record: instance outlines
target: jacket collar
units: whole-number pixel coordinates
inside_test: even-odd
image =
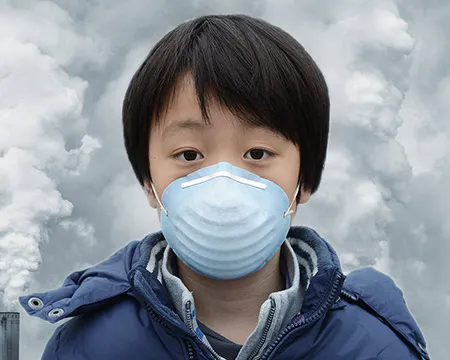
[[[39,292],[19,297],[19,302],[29,315],[35,316],[53,324],[65,318],[89,312],[117,300],[122,296],[132,296],[139,300],[153,314],[159,315],[159,320],[163,319],[165,324],[180,332],[180,327],[187,328],[174,311],[167,291],[158,279],[157,267],[152,271],[147,269],[152,256],[158,253],[157,245],[165,241],[160,231],[139,241],[133,241],[104,261],[92,267],[71,273],[59,288],[44,292]],[[351,273],[345,283],[345,290],[341,292],[344,279],[338,257],[332,247],[313,230],[305,227],[291,227],[287,237],[302,240],[294,251],[302,254],[303,259],[311,259],[306,263],[314,265],[310,268],[312,274],[304,298],[301,317],[307,318],[318,313],[318,309],[328,309],[330,305],[335,308],[335,302],[340,294],[358,305],[364,304],[393,329],[423,354],[425,354],[425,341],[416,323],[407,308],[401,292],[389,277],[369,268],[357,270]],[[309,248],[315,250],[310,253]],[[308,245],[302,247],[302,243]]]
[[[158,267],[154,268],[152,273],[147,270],[151,257],[159,253],[158,246],[163,246],[164,236],[160,231],[144,238],[140,241],[133,241],[106,260],[92,267],[71,273],[64,281],[61,287],[45,292],[40,292],[19,297],[19,302],[29,315],[38,317],[51,323],[92,310],[122,295],[127,294],[135,297],[140,301],[154,305],[165,316],[172,319],[177,319],[167,291],[158,279]],[[292,227],[288,234],[288,238],[299,239],[315,251],[306,251],[307,247],[292,243],[294,249],[297,253],[301,253],[303,259],[309,259],[306,269],[312,273],[305,295],[302,313],[306,315],[326,300],[330,293],[331,289],[330,285],[337,273],[341,273],[340,263],[336,254],[332,247],[313,230],[306,227]]]
[[[338,298],[344,279],[339,259],[335,251],[329,243],[325,240],[313,229],[306,227],[291,227],[288,237],[299,239],[313,249],[317,257],[314,261],[317,261],[317,272],[313,274],[307,288],[302,309],[303,316],[307,317],[319,308],[325,306],[326,302],[333,302]],[[303,249],[297,247],[293,245],[295,251],[302,254],[302,257],[307,257],[312,255],[304,253]],[[333,300],[329,297],[333,294]],[[336,284],[334,289],[332,284]]]

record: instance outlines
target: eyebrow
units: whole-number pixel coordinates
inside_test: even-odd
[[[190,118],[187,119],[179,120],[174,121],[164,129],[163,134],[162,133],[163,138],[167,137],[182,130],[198,131],[202,131],[207,126],[204,122]]]

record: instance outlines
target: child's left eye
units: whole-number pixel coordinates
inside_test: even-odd
[[[262,160],[264,157],[264,155],[268,155],[265,157],[270,157],[274,155],[274,154],[266,150],[262,149],[251,149],[245,154],[246,156],[244,157],[248,158],[247,155],[248,154],[250,155],[252,160]]]

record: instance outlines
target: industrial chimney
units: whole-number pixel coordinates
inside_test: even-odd
[[[0,360],[19,360],[19,342],[20,320],[20,313],[16,312],[0,312]]]

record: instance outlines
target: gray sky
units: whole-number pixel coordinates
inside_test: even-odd
[[[128,242],[159,229],[157,214],[149,207],[127,161],[121,133],[121,103],[130,78],[155,41],[175,25],[194,16],[209,13],[244,13],[261,17],[287,30],[301,42],[317,61],[325,74],[331,91],[332,119],[329,154],[321,187],[310,203],[299,209],[295,223],[314,227],[338,249],[345,271],[370,264],[391,275],[404,292],[408,304],[425,334],[433,360],[444,360],[448,355],[444,348],[450,329],[450,260],[450,226],[448,220],[450,209],[450,39],[450,7],[444,0],[428,2],[383,0],[370,2],[348,1],[239,1],[173,0],[162,2],[144,0],[64,1],[0,0],[0,307],[18,310],[15,299],[21,294],[55,288],[61,284],[66,274],[101,261]],[[22,360],[35,360],[56,326],[28,317],[22,312],[21,344]]]

